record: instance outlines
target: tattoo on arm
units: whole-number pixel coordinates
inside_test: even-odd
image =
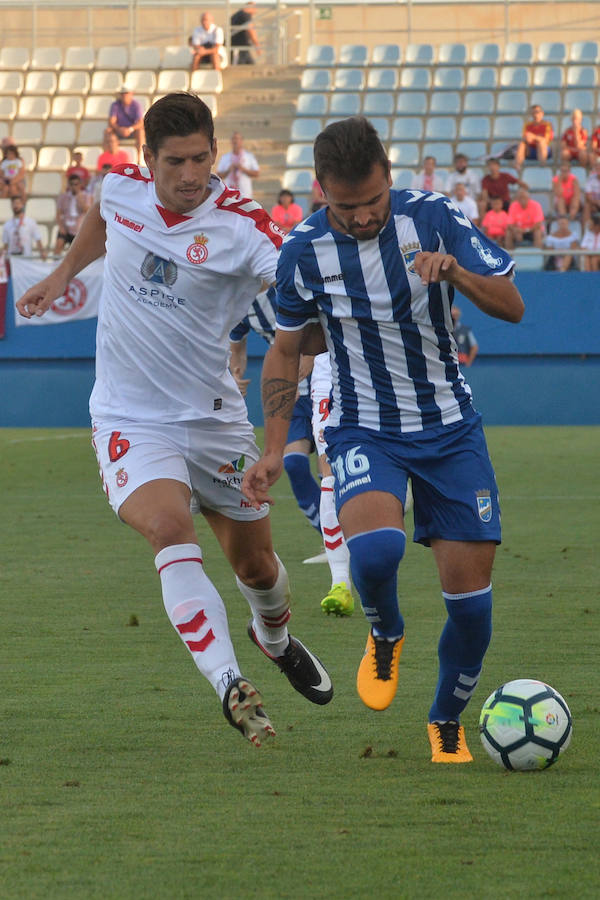
[[[267,418],[276,417],[280,417],[287,421],[291,420],[296,399],[297,383],[277,378],[264,381],[262,387],[262,395],[264,416]]]

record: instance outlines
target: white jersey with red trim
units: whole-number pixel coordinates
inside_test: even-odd
[[[263,282],[273,283],[282,233],[258,203],[228,189],[216,175],[210,176],[210,196],[187,216],[170,212],[160,205],[153,181],[132,164],[117,167],[104,177],[100,207],[107,233],[103,288],[98,320],[95,385],[90,400],[91,418],[117,417],[150,422],[172,422],[205,419],[217,422],[245,421],[248,411],[228,368],[230,330],[244,317]]]

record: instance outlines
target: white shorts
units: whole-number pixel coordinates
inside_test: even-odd
[[[268,514],[268,505],[264,503],[260,510],[254,509],[240,491],[243,473],[260,457],[250,422],[209,425],[197,422],[165,424],[144,424],[117,419],[109,421],[94,421],[92,442],[97,456],[103,486],[113,510],[117,513],[123,502],[141,485],[157,479],[173,479],[187,484],[198,507],[218,511],[230,519],[248,521],[261,519]]]
[[[326,444],[323,433],[329,416],[329,403],[332,384],[329,352],[316,355],[310,383],[312,410],[312,423],[313,437],[317,453],[320,457],[326,450]]]

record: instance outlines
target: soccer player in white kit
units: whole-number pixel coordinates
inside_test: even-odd
[[[314,703],[326,704],[333,694],[330,678],[318,658],[287,632],[290,600],[287,573],[272,547],[267,505],[256,510],[240,492],[243,471],[259,456],[244,401],[228,368],[228,333],[246,312],[262,281],[273,282],[281,234],[260,205],[229,189],[211,171],[217,152],[211,111],[196,95],[181,92],[158,100],[145,115],[147,175],[135,165],[116,166],[103,180],[101,201],[90,210],[67,256],[47,278],[27,291],[16,305],[23,316],[43,315],[76,273],[107,251],[97,333],[96,380],[90,400],[94,444],[106,495],[119,518],[147,538],[155,556],[166,612],[200,670],[220,697],[226,719],[255,745],[274,733],[259,692],[241,672],[232,646],[224,603],[207,576],[189,507],[192,492],[236,574],[237,585],[253,611],[248,630],[251,640],[283,671],[294,688]]]

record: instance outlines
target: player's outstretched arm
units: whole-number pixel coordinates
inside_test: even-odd
[[[69,250],[58,266],[44,279],[27,290],[16,303],[19,313],[26,318],[43,315],[50,307],[54,301],[63,295],[71,278],[96,259],[104,254],[106,234],[105,223],[100,215],[99,204],[95,203],[86,214],[78,233]]]

